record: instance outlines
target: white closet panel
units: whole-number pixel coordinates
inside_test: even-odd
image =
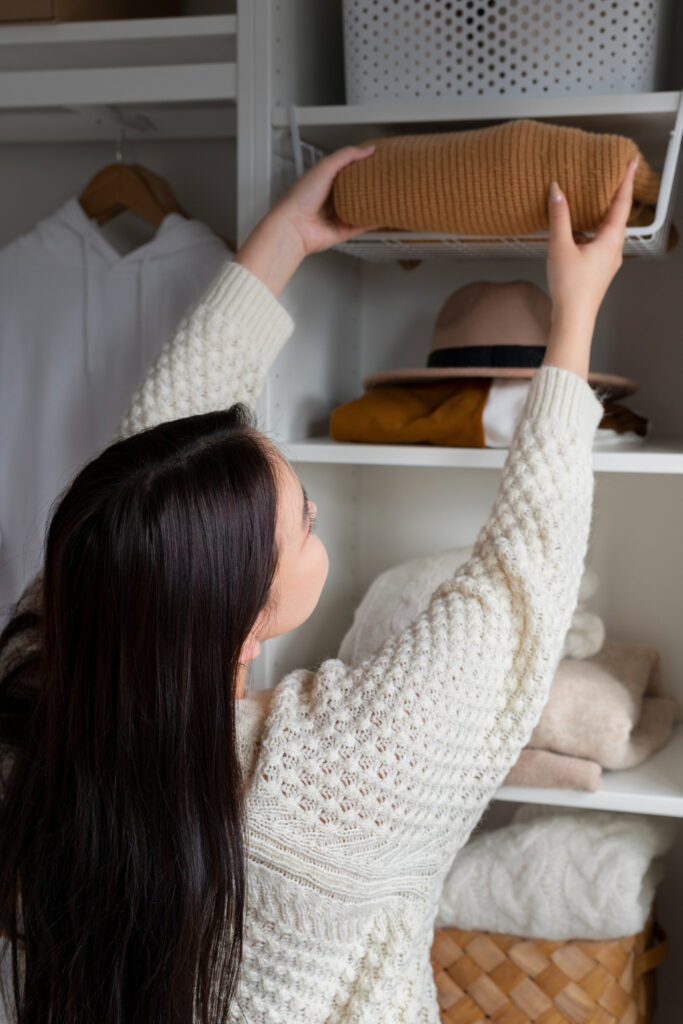
[[[504,453],[475,452],[438,461],[438,450],[401,460],[394,448],[372,458],[326,440],[314,447],[311,440],[326,437],[331,409],[360,394],[363,377],[382,368],[425,364],[433,320],[449,292],[471,280],[525,278],[544,285],[544,261],[527,259],[423,264],[408,272],[395,264],[371,264],[334,251],[307,259],[281,298],[296,320],[295,334],[277,360],[259,408],[265,429],[282,444],[319,510],[318,530],[330,553],[330,576],[317,611],[296,634],[268,642],[254,670],[255,683],[271,686],[287,671],[334,655],[360,597],[377,572],[407,558],[472,541],[490,510]],[[358,141],[373,134],[345,124],[341,0],[239,0],[236,53],[223,52],[202,28],[202,60],[212,67],[218,59],[234,65],[235,78],[224,85],[238,100],[208,98],[208,84],[193,80],[182,103],[153,103],[149,93],[127,94],[126,113],[156,118],[156,135],[132,129],[126,158],[140,161],[167,178],[184,208],[220,233],[241,241],[291,180],[294,168],[286,114],[289,105],[331,108],[328,126],[315,112],[317,141]],[[673,457],[649,465],[624,462],[624,472],[597,472],[595,514],[588,561],[597,569],[601,586],[592,605],[604,616],[611,637],[652,643],[661,650],[665,676],[683,699],[683,547],[679,522],[683,500],[683,348],[681,344],[683,241],[673,252],[658,260],[627,259],[609,292],[598,319],[592,368],[637,378],[641,390],[626,404],[651,418],[653,439],[662,438]],[[93,173],[113,158],[116,130],[89,111],[32,110],[24,104],[22,111],[0,111],[0,245],[8,243],[81,189]],[[661,997],[655,1024],[679,1024],[683,1017],[683,988],[678,967],[683,958],[683,831],[680,827],[660,895],[661,918],[671,934],[671,958],[658,972]],[[683,5],[678,5],[670,43],[673,61],[667,90],[683,88]],[[213,17],[236,12],[229,0],[186,0],[187,15]],[[187,41],[177,34],[176,62],[198,62],[197,23]],[[482,823],[486,827],[507,822],[513,805],[494,800]],[[663,778],[661,787],[683,785],[683,759]],[[679,183],[672,220],[683,233],[683,194]],[[667,143],[653,118],[650,144],[655,155]],[[160,42],[146,64],[174,64]],[[43,70],[68,66],[55,50]],[[0,26],[0,69],[11,70],[8,49],[2,65],[2,30]],[[634,108],[644,111],[652,100],[634,98]],[[306,139],[305,116],[299,130]],[[85,108],[93,96],[81,96]]]

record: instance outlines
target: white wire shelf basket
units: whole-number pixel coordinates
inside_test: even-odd
[[[370,231],[334,247],[337,251],[372,262],[473,258],[546,257],[548,234],[543,232],[518,236],[479,236],[434,232],[418,232],[393,230],[381,232]],[[648,225],[626,228],[623,254],[645,257],[657,257],[666,253],[669,236],[680,161],[681,144],[683,136],[683,93],[682,89],[673,126],[670,131],[661,173],[661,183],[653,221]],[[288,110],[292,149],[297,178],[328,153],[323,148],[301,139],[295,105],[291,105]]]

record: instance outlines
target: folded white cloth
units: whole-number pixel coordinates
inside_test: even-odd
[[[494,378],[491,383],[482,415],[482,423],[485,445],[492,448],[509,447],[521,418],[531,382],[529,379]],[[643,443],[646,438],[631,430],[620,433],[611,427],[599,428],[595,434],[593,445],[598,449],[619,447]],[[649,434],[649,423],[646,428]]]
[[[510,826],[475,834],[459,852],[447,876],[435,923],[437,927],[454,927],[550,939],[605,939],[634,934],[643,929],[663,870],[659,859],[672,845],[675,835],[675,824],[672,820],[631,814],[524,805],[517,810]]]
[[[352,624],[341,643],[337,657],[346,664],[356,666],[378,649],[388,636],[398,634],[427,607],[433,591],[456,571],[470,557],[472,546],[453,548],[444,554],[413,559],[386,570],[374,579],[355,612]],[[602,619],[584,609],[584,602],[592,596],[597,588],[597,576],[593,569],[586,565],[578,594],[578,604],[560,657],[585,658],[598,652],[604,642],[605,630]]]

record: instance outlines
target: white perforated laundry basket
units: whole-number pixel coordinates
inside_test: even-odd
[[[378,101],[443,99],[509,96],[557,96],[654,91],[659,86],[661,46],[671,0],[342,0],[347,104],[365,104]]]

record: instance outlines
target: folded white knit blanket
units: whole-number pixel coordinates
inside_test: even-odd
[[[634,934],[643,928],[663,872],[659,858],[671,847],[675,834],[674,821],[631,814],[525,805],[519,808],[509,826],[475,834],[459,852],[445,882],[436,919],[436,927],[454,927],[550,939],[605,939]]]

